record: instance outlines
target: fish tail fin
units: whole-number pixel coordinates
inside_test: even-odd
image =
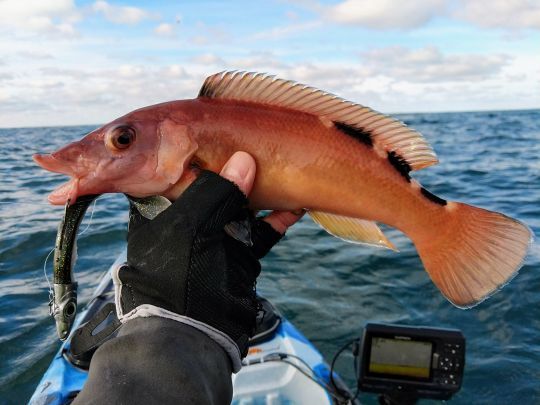
[[[461,203],[451,202],[443,209],[440,220],[433,222],[429,235],[415,241],[419,254],[426,269],[432,280],[441,291],[443,295],[455,305],[462,308],[472,307],[485,299],[508,283],[517,273],[523,264],[529,248],[533,240],[533,234],[525,224],[499,213],[486,210]]]

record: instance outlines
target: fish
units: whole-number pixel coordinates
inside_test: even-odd
[[[51,154],[35,154],[32,159],[44,169],[71,176],[71,180],[55,189],[48,197],[51,204],[64,204],[83,195],[121,192],[139,198],[157,195],[175,201],[203,169],[217,173],[234,152],[243,151],[253,155],[257,165],[257,173],[249,200],[253,210],[306,210],[314,221],[329,233],[348,242],[397,249],[378,227],[380,223],[398,229],[411,239],[430,278],[449,301],[460,308],[470,308],[498,291],[514,277],[523,264],[534,236],[526,224],[502,214],[436,196],[411,177],[411,173],[439,163],[436,154],[422,135],[398,120],[367,107],[315,88],[267,74],[252,72],[228,71],[208,76],[195,99],[170,101],[135,110],[91,132],[80,140],[69,144]]]

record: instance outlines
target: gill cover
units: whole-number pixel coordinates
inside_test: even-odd
[[[178,123],[172,119],[166,118],[158,124],[157,130],[160,141],[157,160],[156,174],[171,186],[178,182],[188,167],[191,159],[197,150],[198,146],[189,133],[187,126]]]

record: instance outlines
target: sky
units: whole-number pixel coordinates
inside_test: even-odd
[[[540,0],[372,0],[214,1],[195,0],[173,1],[148,1],[0,0],[0,127],[75,125],[106,123],[137,108],[165,101],[195,97],[205,77],[222,70],[239,70],[264,72],[319,88],[385,113],[521,109],[540,108]]]

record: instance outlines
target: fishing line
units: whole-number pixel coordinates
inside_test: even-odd
[[[90,218],[87,225],[85,229],[79,233],[78,234],[77,236],[81,236],[83,234],[88,230],[92,222],[96,203],[99,198],[99,196],[92,204],[92,209],[91,213]]]
[[[48,285],[49,291],[49,302],[51,303],[54,297],[54,296],[51,284],[47,274],[46,267],[48,259],[53,252],[54,252],[55,248],[53,247],[50,251],[46,257],[43,267],[43,272]]]

